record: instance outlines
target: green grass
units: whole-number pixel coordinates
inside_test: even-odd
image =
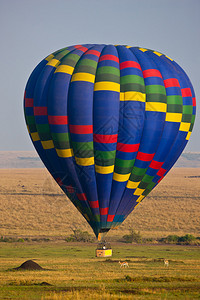
[[[60,243],[56,244],[46,243],[11,243],[1,243],[0,248],[0,299],[57,299],[137,299],[200,299],[200,254],[199,247],[191,246],[163,245],[134,245],[112,244],[113,256],[110,258],[95,258],[95,244],[76,244]],[[14,271],[10,269],[18,266],[30,258],[48,270],[36,271]],[[129,268],[123,269],[119,266],[118,260],[127,260],[129,264]],[[164,267],[163,258],[169,259],[169,267]]]

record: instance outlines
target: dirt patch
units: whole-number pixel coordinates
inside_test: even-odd
[[[29,261],[26,261],[19,266],[20,267],[13,268],[13,270],[46,270],[40,266],[40,265],[35,262],[31,260],[27,260]]]

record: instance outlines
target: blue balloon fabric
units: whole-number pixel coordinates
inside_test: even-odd
[[[116,45],[87,44],[67,47],[51,54],[39,63],[32,73],[26,85],[24,100],[25,119],[31,139],[42,161],[55,180],[91,226],[96,236],[102,232],[106,232],[122,223],[131,212],[156,186],[170,170],[184,149],[190,137],[194,124],[196,108],[195,94],[189,78],[179,65],[170,58],[162,53],[144,48]]]

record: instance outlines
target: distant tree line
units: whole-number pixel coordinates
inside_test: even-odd
[[[161,243],[170,244],[191,245],[200,245],[200,237],[196,237],[191,234],[187,234],[182,236],[174,235],[168,235],[167,237],[159,238],[144,238],[139,231],[135,231],[134,229],[129,229],[129,233],[125,235],[117,241],[120,241],[118,242],[131,243]],[[96,242],[96,241],[95,237],[86,231],[83,231],[79,229],[71,229],[72,233],[68,236],[65,239],[66,242],[82,242],[91,243]],[[0,242],[6,242],[10,243],[15,242],[47,242],[51,240],[50,238],[33,238],[7,237],[1,236],[0,238]]]

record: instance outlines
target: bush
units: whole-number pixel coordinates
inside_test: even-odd
[[[86,231],[82,231],[78,229],[74,229],[76,230],[73,230],[73,234],[72,234],[65,239],[68,242],[94,242],[94,237],[91,235]]]
[[[18,242],[22,242],[23,244],[24,240],[23,238],[20,238],[16,241]]]
[[[198,240],[199,239],[190,234],[187,234],[183,236],[171,235],[170,235],[165,238],[161,238],[159,241],[161,242],[173,244],[185,244],[190,245],[191,243],[191,245],[195,244],[197,245],[199,244]]]
[[[130,233],[126,235],[123,236],[123,241],[127,243],[133,243],[133,242],[137,243],[141,243],[142,241],[142,237],[139,231],[137,233],[134,229],[130,229],[129,231]]]
[[[10,242],[11,240],[9,238],[1,236],[0,241],[1,242]]]
[[[28,241],[28,238],[22,239],[24,238],[19,238],[15,237],[17,238],[13,237],[5,237],[1,236],[0,238],[0,242],[11,243],[19,242],[22,243],[25,241]]]
[[[170,243],[177,243],[179,239],[179,236],[175,235],[169,235],[166,239],[167,242]]]
[[[179,237],[178,242],[178,243],[189,244],[190,244],[196,240],[196,239],[193,235],[189,234],[184,235],[186,236]]]

